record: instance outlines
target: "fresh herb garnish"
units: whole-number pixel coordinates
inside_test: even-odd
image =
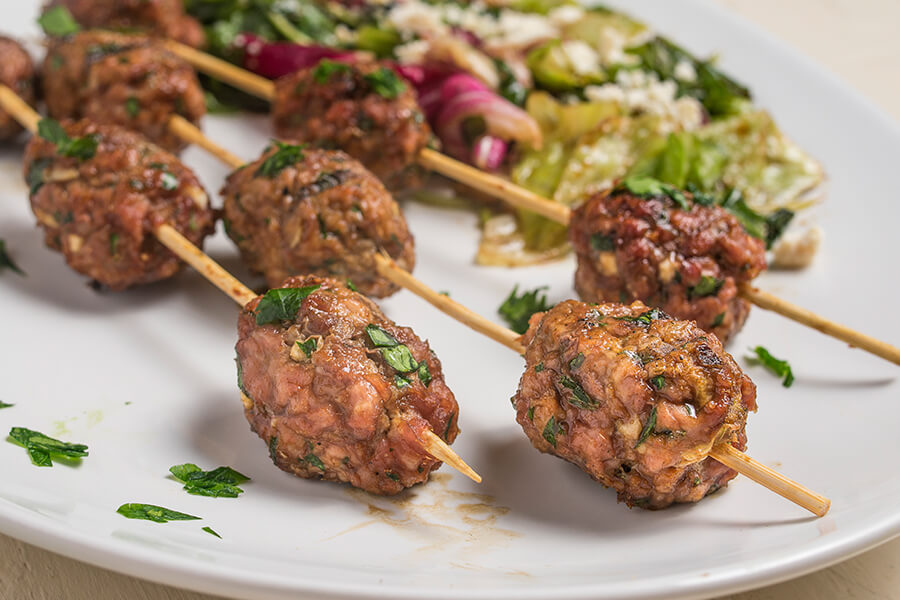
[[[720,312],[722,313],[717,314],[711,324],[711,328],[714,328],[719,326],[723,323],[725,316],[725,312]]]
[[[579,351],[579,354],[569,361],[569,369],[576,370],[583,364],[585,360],[585,355]]]
[[[546,311],[551,308],[547,301],[546,293],[542,293],[548,287],[544,286],[523,293],[520,297],[518,293],[518,285],[516,285],[506,299],[498,309],[499,313],[508,324],[512,330],[522,335],[527,331],[530,318],[536,313]]]
[[[650,414],[645,424],[639,437],[634,446],[635,449],[642,444],[649,436],[655,428],[657,420],[657,407],[653,406],[650,412]]]
[[[83,444],[67,443],[47,436],[39,432],[20,427],[12,427],[9,433],[9,440],[26,448],[33,465],[51,467],[53,458],[78,459],[88,456],[88,446]]]
[[[117,252],[118,242],[120,237],[118,233],[112,232],[109,237],[109,244],[110,256],[115,257],[117,256]]]
[[[427,385],[422,376],[424,372],[430,383],[431,375],[426,366],[424,371],[420,370],[420,365],[415,359],[407,346],[398,342],[394,337],[383,329],[373,324],[368,324],[365,330],[371,342],[380,352],[387,363],[394,369],[400,373],[409,373],[413,371],[418,371],[423,384]]]
[[[399,374],[394,374],[394,386],[400,389],[411,386],[412,382],[404,376]]]
[[[7,268],[15,272],[21,276],[26,276],[25,272],[15,263],[8,253],[6,246],[5,240],[0,239],[0,273],[3,269]]]
[[[379,69],[364,76],[365,81],[369,83],[375,92],[387,99],[395,99],[407,88],[402,79],[391,69],[386,67],[380,67]]]
[[[671,185],[654,178],[646,176],[632,176],[623,180],[616,189],[624,189],[635,195],[642,197],[667,197],[674,201],[682,210],[690,210],[690,205],[684,193],[675,187]]]
[[[310,452],[302,459],[311,465],[316,468],[324,472],[326,469],[324,464],[321,459],[314,454]]]
[[[350,279],[346,279],[346,286],[351,290],[355,292],[359,292],[358,288],[355,285]]]
[[[201,519],[198,517],[156,505],[136,503],[127,503],[120,506],[116,512],[130,519],[138,519],[152,521],[158,523],[166,523],[170,521],[197,520]]]
[[[539,373],[545,370],[545,367],[542,361],[534,367],[534,371],[535,373]]]
[[[275,464],[277,457],[277,452],[278,438],[276,434],[270,437],[268,443],[268,447],[270,458]]]
[[[717,294],[723,285],[725,281],[708,275],[702,275],[699,282],[695,285],[688,288],[688,294],[690,298],[697,298],[709,296]]]
[[[722,203],[722,207],[735,216],[749,235],[765,240],[767,249],[772,247],[773,243],[779,238],[792,220],[794,216],[794,212],[782,208],[769,215],[762,215],[748,206],[740,190],[732,189],[726,194]]]
[[[598,251],[612,251],[616,248],[612,236],[600,233],[595,233],[590,236],[589,242],[592,249]]]
[[[649,326],[652,322],[652,321],[665,318],[665,313],[655,308],[635,316],[614,317],[616,320],[636,323]]]
[[[373,345],[377,347],[392,347],[398,345],[399,343],[393,336],[381,328],[373,324],[368,324],[365,329],[368,336]]]
[[[313,285],[300,288],[278,288],[269,290],[258,303],[255,312],[257,325],[263,325],[274,322],[294,319],[304,300],[321,286]]]
[[[208,533],[220,539],[222,539],[220,535],[210,527],[209,526],[205,526],[201,528],[204,532]]]
[[[419,379],[425,387],[428,387],[431,382],[433,378],[430,372],[427,362],[422,361],[419,365],[417,372]]]
[[[390,471],[385,471],[385,476],[394,481],[398,482],[400,481],[400,477],[396,474]]]
[[[335,73],[348,73],[352,70],[348,64],[327,59],[322,59],[317,65],[312,72],[313,77],[317,83],[325,83],[330,80],[331,76]]]
[[[444,440],[448,440],[448,436],[450,431],[452,427],[453,421],[455,417],[455,413],[451,413],[450,417],[449,418],[443,434],[443,438]]]
[[[562,426],[555,419],[552,415],[546,423],[542,433],[543,438],[555,448],[557,447],[557,436],[563,432]]]
[[[534,406],[530,406],[528,410],[526,414],[526,415],[529,420],[533,422],[534,418],[534,414],[535,408]]]
[[[164,171],[161,176],[160,180],[161,186],[164,190],[168,191],[172,191],[177,189],[179,182],[178,178],[169,171]]]
[[[139,114],[140,110],[140,105],[138,100],[134,97],[129,97],[125,103],[125,107],[126,111],[131,118],[135,118]]]
[[[60,37],[70,35],[76,33],[81,30],[80,26],[75,20],[67,8],[62,5],[56,5],[45,11],[37,20],[38,23],[46,35],[56,37]]]
[[[76,158],[83,161],[92,158],[95,154],[98,146],[99,140],[96,134],[75,138],[70,138],[58,121],[52,119],[44,118],[38,122],[38,136],[54,144],[58,155],[67,157]]]
[[[665,377],[662,375],[657,375],[650,379],[651,384],[658,390],[662,390],[665,387],[666,383]]]
[[[26,182],[29,188],[29,194],[33,196],[45,184],[44,172],[46,168],[53,164],[53,159],[48,157],[42,157],[34,160],[28,167],[26,174]]]
[[[5,401],[0,401],[0,409],[12,407],[14,406],[14,404],[3,402]]]
[[[304,160],[305,156],[303,150],[305,146],[292,144],[276,140],[272,140],[272,144],[277,150],[262,162],[255,173],[256,177],[263,176],[268,178],[272,178],[286,168],[295,164],[300,161]]]
[[[599,405],[596,401],[592,399],[576,381],[568,376],[564,375],[559,378],[559,384],[573,392],[566,400],[572,405],[582,409],[595,410]]]
[[[244,491],[238,485],[250,481],[250,478],[226,466],[221,466],[210,471],[203,471],[197,465],[190,463],[172,466],[169,471],[175,478],[184,484],[184,488],[189,494],[212,497],[222,497],[235,498]]]
[[[316,351],[318,347],[318,341],[315,337],[311,337],[302,342],[297,340],[296,345],[303,351],[307,358],[310,358],[312,353]]]
[[[246,389],[244,385],[243,374],[243,369],[241,360],[239,355],[236,355],[235,360],[236,365],[237,369],[237,383],[240,390],[243,394],[250,398],[250,396]]]
[[[757,346],[749,350],[756,355],[750,359],[761,364],[778,377],[783,378],[782,385],[786,388],[791,387],[794,381],[793,373],[788,361],[775,358],[767,349],[761,346]]]

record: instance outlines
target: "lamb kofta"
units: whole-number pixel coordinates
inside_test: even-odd
[[[138,30],[160,37],[174,39],[182,43],[195,47],[202,47],[205,43],[205,34],[199,22],[186,14],[181,0],[52,0],[43,7],[45,12],[57,6],[65,7],[82,27],[111,29]]]
[[[27,103],[32,105],[36,102],[35,85],[35,67],[29,54],[17,41],[5,36],[0,36],[0,84],[6,85]],[[17,136],[23,129],[13,117],[0,110],[0,141],[8,140]]]
[[[638,194],[621,185],[611,192],[594,195],[573,212],[570,225],[570,235],[578,259],[575,286],[581,298],[589,302],[625,302],[637,300],[661,309],[679,319],[694,320],[702,329],[715,333],[724,344],[741,329],[749,313],[750,304],[738,295],[738,285],[752,280],[766,269],[765,248],[763,241],[747,233],[737,218],[718,205],[698,203],[690,193],[678,191],[665,186],[646,194]]]
[[[205,237],[213,232],[215,219],[207,195],[195,174],[171,154],[148,141],[139,134],[111,125],[100,125],[86,120],[58,122],[46,119],[40,122],[38,135],[32,138],[25,151],[24,172],[30,191],[30,202],[49,247],[63,253],[70,267],[112,290],[118,290],[171,277],[181,269],[182,262],[155,238],[154,232],[163,224],[170,225],[196,245],[201,247]]]
[[[178,151],[187,144],[169,130],[169,119],[178,114],[194,124],[200,121],[206,111],[203,91],[193,70],[189,65],[165,49],[160,42],[145,36],[94,30],[52,39],[42,69],[43,88],[49,113],[53,118],[90,119],[99,123],[110,123],[138,131],[167,150]]]
[[[727,483],[738,474],[708,456],[714,446],[725,443],[743,451],[746,445],[745,425],[748,412],[756,409],[756,389],[715,336],[705,332],[693,322],[673,319],[661,311],[636,302],[628,306],[619,304],[591,304],[570,300],[533,316],[524,338],[526,367],[514,399],[518,422],[536,448],[574,463],[603,485],[617,490],[619,499],[629,505],[658,510],[674,503],[696,502]]]
[[[431,131],[418,105],[415,91],[389,67],[373,61],[362,61],[351,64],[322,59],[315,67],[304,69],[278,79],[272,108],[275,130],[279,137],[345,151],[365,165],[392,191],[399,191],[419,184],[424,173],[415,163],[416,156],[431,140]]]
[[[357,161],[340,151],[326,150],[274,141],[255,162],[238,169],[229,176],[222,190],[226,231],[239,248],[246,263],[253,269],[263,274],[271,287],[291,275],[312,273],[351,281],[362,292],[379,298],[397,292],[398,286],[377,275],[374,258],[376,253],[385,252],[406,270],[412,270],[415,260],[413,238],[398,205],[379,180]]]
[[[426,479],[441,463],[422,448],[429,431],[451,444],[458,434],[457,420],[459,409],[453,394],[444,381],[441,364],[428,345],[409,328],[399,326],[385,316],[373,301],[336,280],[312,276],[293,277],[247,304],[239,315],[237,351],[238,382],[251,428],[265,441],[275,465],[300,477],[345,482],[374,494],[395,494]]]

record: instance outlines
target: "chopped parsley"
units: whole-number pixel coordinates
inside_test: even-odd
[[[711,324],[711,328],[714,328],[719,326],[723,323],[725,316],[725,312],[720,312],[722,313],[717,314]]]
[[[395,99],[407,88],[402,79],[391,69],[386,67],[380,67],[379,69],[364,76],[365,81],[371,85],[374,91],[386,99]]]
[[[399,389],[401,389],[412,385],[411,381],[405,377],[399,374],[395,374],[394,379],[394,385]]]
[[[76,33],[81,30],[80,26],[75,20],[67,8],[62,5],[56,5],[44,12],[37,20],[38,23],[46,35],[56,37],[60,37],[70,35]]]
[[[237,383],[239,388],[241,392],[249,398],[250,396],[245,387],[243,377],[243,372],[242,363],[239,355],[236,355],[235,360],[236,365],[237,369]]]
[[[312,353],[318,349],[318,341],[315,337],[311,337],[306,340],[302,342],[298,341],[297,340],[296,345],[303,351],[307,358],[310,358]]]
[[[528,419],[533,422],[534,418],[534,412],[535,410],[534,406],[530,406],[526,414]]]
[[[136,118],[140,111],[140,105],[138,100],[134,97],[129,97],[125,103],[125,107],[126,111],[131,118]]]
[[[277,452],[278,438],[276,434],[270,437],[268,444],[269,455],[271,460],[275,463],[277,458]]]
[[[433,379],[426,362],[418,363],[407,346],[398,342],[393,336],[383,329],[373,324],[368,324],[365,329],[368,337],[372,344],[377,348],[388,365],[401,374],[417,373],[421,382],[427,387]],[[404,377],[399,380],[395,377],[395,384],[399,387],[405,387],[401,382],[411,383],[408,378]]]
[[[573,370],[577,369],[584,363],[585,357],[583,353],[579,352],[573,359],[569,361],[569,368]]]
[[[656,390],[661,390],[665,387],[666,383],[665,377],[662,375],[658,375],[651,378],[650,382]]]
[[[316,82],[321,84],[328,82],[334,73],[347,73],[351,72],[351,67],[347,64],[327,59],[322,59],[312,71],[312,75]]]
[[[88,446],[83,444],[67,443],[47,436],[39,432],[20,427],[12,427],[9,433],[9,440],[25,448],[33,464],[37,466],[48,467],[53,467],[52,459],[79,459],[88,455]]]
[[[786,209],[779,209],[768,215],[763,215],[750,208],[739,190],[733,189],[726,193],[722,202],[722,207],[736,217],[749,235],[756,237],[765,241],[767,249],[771,248],[773,244],[782,234],[794,217],[794,213]]]
[[[29,188],[29,194],[33,196],[45,184],[44,173],[45,169],[53,164],[53,159],[48,157],[36,159],[29,165],[26,174],[26,182]]]
[[[309,452],[303,459],[303,461],[324,472],[326,469],[324,464],[321,459],[314,454],[315,453]]]
[[[300,288],[278,288],[269,290],[258,303],[255,312],[257,325],[263,325],[279,321],[290,320],[295,318],[304,300],[313,292],[320,288],[319,284]]]
[[[547,301],[546,293],[542,293],[548,287],[542,286],[530,291],[524,291],[520,297],[518,293],[518,285],[516,285],[510,294],[500,306],[497,311],[515,333],[523,334],[527,331],[530,318],[536,313],[549,310],[551,306]]]
[[[12,407],[14,406],[14,404],[3,402],[5,401],[0,401],[0,409]]]
[[[260,165],[255,173],[256,177],[263,176],[269,178],[273,178],[283,170],[295,164],[300,161],[304,160],[305,156],[303,152],[305,145],[296,145],[276,140],[272,140],[272,144],[270,148],[275,147],[276,151],[266,158]]]
[[[567,399],[569,403],[581,409],[594,410],[600,405],[589,396],[581,386],[575,380],[568,376],[564,375],[559,378],[559,384],[573,392]]]
[[[637,316],[632,316],[614,317],[616,320],[636,323],[648,326],[655,320],[666,318],[666,314],[656,308],[654,308]]]
[[[455,416],[455,413],[451,413],[444,431],[443,438],[444,440],[448,440],[448,436],[450,431],[452,427]]]
[[[26,276],[25,272],[15,263],[8,253],[5,241],[0,238],[0,272],[7,268],[15,272],[21,276]]]
[[[702,275],[699,282],[695,285],[688,288],[688,294],[690,298],[698,298],[716,295],[724,284],[724,280],[707,275]]]
[[[227,466],[221,466],[210,471],[203,471],[197,465],[189,463],[173,466],[168,470],[176,479],[184,484],[184,490],[190,494],[211,497],[222,497],[235,498],[244,491],[239,485],[251,479]]]
[[[390,471],[385,471],[385,476],[392,480],[396,482],[400,482],[400,477],[396,474]]]
[[[649,436],[655,428],[657,420],[657,407],[654,405],[650,412],[650,414],[643,428],[639,437],[634,446],[635,449],[642,444]]]
[[[542,433],[543,438],[555,448],[557,447],[557,438],[563,431],[561,424],[557,423],[555,417],[551,416],[549,420],[546,423]]]
[[[95,154],[100,140],[96,134],[75,138],[70,138],[58,121],[52,119],[44,118],[38,122],[38,136],[54,144],[58,155],[66,157],[76,158],[83,161],[92,158]]]
[[[210,527],[209,526],[205,526],[201,528],[204,532],[208,533],[220,539],[222,539],[220,535]]]
[[[118,253],[118,244],[120,236],[117,232],[112,232],[109,237],[109,248],[111,257],[116,257]]]
[[[590,245],[593,250],[600,251],[613,251],[615,248],[615,244],[612,236],[600,233],[593,233],[589,239]]]
[[[535,373],[539,373],[545,370],[545,366],[544,366],[543,362],[541,362],[536,365],[535,364],[534,371]]]
[[[351,290],[355,292],[359,292],[358,288],[355,285],[350,279],[346,279],[346,286]]]
[[[116,512],[130,519],[138,519],[152,521],[158,523],[166,523],[170,521],[197,520],[201,519],[198,517],[156,505],[136,503],[127,503],[120,506]]]
[[[775,358],[767,349],[761,346],[757,346],[749,350],[756,355],[750,359],[759,363],[768,370],[777,376],[783,378],[782,385],[786,388],[791,387],[794,381],[793,373],[788,361]]]
[[[654,178],[646,176],[632,176],[625,179],[617,186],[617,190],[626,190],[635,195],[642,197],[668,197],[674,202],[683,210],[690,210],[690,205],[685,195],[678,188]]]

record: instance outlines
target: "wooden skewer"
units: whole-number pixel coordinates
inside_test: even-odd
[[[184,141],[200,147],[232,168],[237,168],[245,164],[245,161],[214,142],[209,138],[197,127],[187,120],[178,115],[173,115],[170,119],[168,125],[170,131]]]
[[[712,449],[709,455],[723,464],[820,517],[829,512],[830,500],[787,478],[724,442]],[[416,281],[414,286],[407,287],[412,277],[390,259],[382,256],[377,259],[376,263],[379,274],[398,285],[405,287],[436,307],[442,310],[447,307],[446,313],[473,329],[522,354],[524,350],[518,335],[514,332],[501,327],[447,297]]]
[[[561,224],[568,226],[571,219],[571,208],[531,192],[505,179],[485,172],[433,150],[425,148],[420,153],[417,160],[421,165],[519,208],[534,212]],[[739,291],[742,297],[764,309],[772,311],[890,361],[900,365],[900,349],[817,315],[807,310],[743,284]],[[275,86],[273,82],[220,59],[170,40],[166,42],[167,48],[198,69],[237,88],[270,101],[274,98]]]
[[[254,299],[257,295],[170,225],[163,224],[154,233],[158,240],[180,258],[196,269],[208,280],[234,300],[241,308]],[[422,441],[423,449],[436,459],[446,463],[477,482],[481,483],[481,478],[473,469],[433,432],[427,432],[426,439]],[[26,129],[32,133],[36,133],[40,116],[26,103],[6,86],[0,83],[0,107],[11,115]],[[205,138],[197,128],[177,115],[170,122],[170,128],[179,135],[183,132],[187,141],[206,140],[201,146],[232,166],[241,166],[243,161]]]

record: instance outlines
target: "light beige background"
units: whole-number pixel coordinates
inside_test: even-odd
[[[833,71],[900,122],[900,0],[716,0],[721,4],[763,27]],[[214,600],[213,596],[198,594],[147,582],[83,564],[0,535],[0,600]],[[853,600],[900,599],[900,538],[834,567],[792,581],[729,597],[726,600],[792,600],[796,599]]]

